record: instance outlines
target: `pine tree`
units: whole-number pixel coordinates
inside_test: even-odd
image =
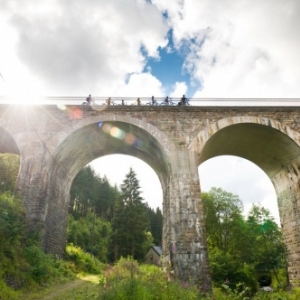
[[[162,211],[157,206],[156,210],[153,209],[149,207],[147,207],[147,213],[150,224],[149,225],[149,229],[153,237],[153,243],[158,246],[161,246],[162,244],[162,230],[163,218]]]
[[[121,193],[120,197],[116,202],[114,210],[114,216],[112,225],[113,229],[113,243],[115,260],[119,259],[122,256],[131,256],[135,259],[142,260],[145,254],[143,246],[147,239],[146,231],[148,227],[148,221],[146,213],[146,207],[141,196],[139,182],[134,171],[131,167],[130,170],[121,186]]]

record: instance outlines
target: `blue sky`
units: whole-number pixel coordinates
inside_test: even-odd
[[[172,30],[170,30],[167,35],[168,39],[168,45],[165,47],[158,47],[159,59],[155,58],[149,58],[145,67],[143,71],[150,71],[152,75],[159,79],[162,83],[166,92],[166,95],[168,95],[173,91],[173,87],[176,82],[186,82],[188,89],[186,95],[188,98],[193,96],[200,85],[199,82],[192,81],[191,74],[184,67],[185,58],[185,54],[183,49],[177,49],[174,47]],[[183,95],[178,95],[179,98]]]

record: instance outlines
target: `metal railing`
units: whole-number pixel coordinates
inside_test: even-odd
[[[296,107],[300,106],[300,98],[188,98],[185,106],[215,107],[219,106],[223,107],[238,106],[261,106],[278,107],[287,106]],[[49,97],[41,97],[29,98],[0,96],[0,104],[24,104],[47,105],[86,105],[86,97],[61,96]],[[93,101],[90,105],[107,105],[107,99],[111,98],[110,106],[117,105],[138,105],[137,101],[138,97],[92,97]],[[170,97],[168,103],[165,102],[165,97],[155,97],[155,103],[152,103],[151,97],[139,97],[141,106],[178,106],[182,98]]]

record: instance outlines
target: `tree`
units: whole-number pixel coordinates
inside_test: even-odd
[[[93,206],[92,204],[97,196],[95,192],[94,193],[96,180],[96,175],[93,169],[89,165],[80,171],[75,178],[71,187],[70,196],[69,213],[73,214],[76,217],[86,216],[87,214]]]
[[[116,260],[123,256],[131,256],[135,259],[140,260],[144,259],[144,245],[147,239],[147,234],[148,222],[146,212],[146,207],[140,194],[140,188],[138,179],[136,178],[136,174],[131,167],[129,172],[126,176],[121,187],[121,194],[115,205],[114,212],[114,217],[112,222],[113,232],[114,259]]]
[[[202,200],[204,205],[205,213],[206,228],[208,239],[208,244],[210,248],[216,247],[225,252],[226,253],[228,252],[234,254],[234,252],[239,251],[240,240],[239,242],[236,237],[240,236],[241,237],[243,233],[243,222],[244,222],[242,214],[242,203],[238,196],[218,188],[212,188],[209,193],[202,193]]]
[[[115,201],[118,196],[119,192],[116,187],[112,187],[106,177],[102,178],[97,175],[93,169],[89,165],[80,171],[75,178],[71,187],[70,198],[69,213],[73,215],[75,218],[84,217],[91,211],[103,219],[111,222],[113,215],[113,209]]]
[[[267,273],[269,274],[273,273],[278,282],[279,280],[277,274],[278,268],[286,269],[285,250],[282,238],[282,234],[278,226],[271,215],[269,210],[257,205],[253,205],[247,217],[247,235],[249,239],[248,245],[252,244],[250,249],[252,249],[250,257],[245,258],[255,265],[256,273],[263,274]]]
[[[276,277],[276,268],[280,268],[285,269],[284,262],[284,249],[281,237],[281,232],[274,220],[271,216],[269,211],[262,207],[254,205],[247,218],[242,215],[243,207],[241,202],[237,195],[234,195],[218,188],[212,188],[209,193],[202,193],[205,214],[208,249],[213,281],[218,284],[223,284],[226,279],[229,279],[233,287],[239,282],[244,282],[255,291],[257,281],[261,274],[270,273],[272,269]]]
[[[111,224],[108,222],[103,220],[95,215],[95,213],[88,213],[86,217],[81,217],[76,219],[71,215],[69,215],[69,218],[67,234],[67,241],[81,248],[85,251],[90,253],[103,262],[107,262],[108,258],[108,253],[111,236]]]
[[[153,237],[153,244],[161,246],[162,244],[162,230],[163,218],[162,211],[157,207],[155,211],[151,208],[147,206],[147,213],[150,224],[150,228],[149,229]]]

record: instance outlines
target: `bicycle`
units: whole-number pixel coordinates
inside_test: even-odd
[[[182,99],[179,101],[177,105],[180,106],[189,106],[190,105],[189,100],[190,99],[185,98],[184,103],[183,105],[182,100]]]
[[[168,102],[166,102],[164,101],[159,104],[162,106],[174,106],[177,104],[173,102],[172,99],[169,99]]]
[[[95,101],[93,99],[89,101],[91,102],[89,104],[88,101],[84,101],[81,105],[96,105]]]
[[[157,101],[155,100],[156,101],[152,102],[153,101],[146,103],[146,105],[154,106],[158,106],[159,105]]]

